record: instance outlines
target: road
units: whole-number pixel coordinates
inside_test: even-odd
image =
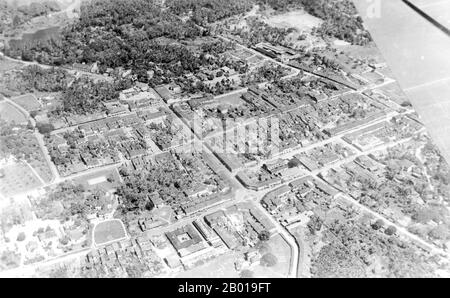
[[[4,98],[6,102],[10,103],[11,104],[22,112],[27,118],[35,129],[34,134],[36,138],[42,153],[46,161],[46,162],[52,173],[52,179],[49,183],[57,182],[60,180],[60,176],[55,165],[53,163],[49,155],[48,150],[45,144],[42,134],[39,133],[36,128],[36,123],[27,110],[8,98]],[[45,181],[38,175],[37,176],[41,181]],[[35,170],[29,165],[32,168],[33,172],[37,174]],[[48,183],[44,182],[43,184],[45,185]]]
[[[450,257],[449,253],[425,241],[416,235],[411,233],[404,228],[393,222],[382,215],[361,204],[354,199],[347,195],[341,195],[339,196],[357,207],[365,212],[370,214],[376,218],[376,219],[380,219],[384,221],[388,225],[394,226],[397,230],[397,234],[398,233],[412,240],[417,243],[422,247],[427,249],[430,252],[434,254],[438,254],[443,256]]]
[[[299,264],[299,258],[300,248],[296,240],[293,236],[288,230],[281,226],[279,222],[270,214],[267,211],[259,202],[254,203],[260,211],[274,224],[282,238],[287,242],[291,249],[291,254],[289,270],[288,277],[291,278],[296,278]]]
[[[28,277],[33,276],[36,270],[36,269],[48,266],[54,265],[73,260],[77,259],[86,255],[91,251],[90,247],[74,251],[49,259],[39,262],[31,264],[8,270],[2,271],[0,273],[0,278]]]
[[[196,218],[200,218],[206,215],[225,208],[232,205],[236,204],[245,200],[251,195],[249,191],[243,188],[241,184],[232,173],[228,171],[218,159],[217,159],[212,150],[206,143],[202,142],[202,145],[206,153],[210,154],[221,167],[223,172],[227,175],[228,179],[237,187],[236,191],[238,195],[234,196],[238,198],[229,202],[219,205],[214,208],[210,208],[201,215],[196,216]],[[282,237],[284,238],[291,248],[292,255],[291,259],[291,263],[289,271],[289,277],[296,277],[297,273],[298,259],[299,253],[299,249],[294,237],[273,218],[261,205],[257,200],[255,205],[264,215],[270,219],[275,226]],[[173,113],[185,127],[189,131],[193,131],[193,135],[196,141],[200,141],[199,136],[191,128],[188,124],[186,120]],[[173,230],[174,229],[174,225],[170,225],[170,229]],[[175,223],[176,227],[180,224]],[[160,234],[161,232],[159,229],[158,231]],[[239,195],[240,192],[243,195]],[[189,222],[189,219],[186,221]]]
[[[0,57],[2,57],[7,60],[18,63],[22,64],[25,66],[38,66],[44,69],[49,69],[56,68],[61,69],[66,71],[70,74],[75,76],[79,75],[83,75],[100,80],[104,80],[111,81],[114,79],[113,78],[99,74],[78,70],[73,69],[68,66],[64,67],[60,66],[54,66],[38,63],[40,62],[34,61],[26,61],[19,59],[13,58],[6,55],[2,52],[0,52]]]
[[[291,248],[291,260],[288,277],[297,277],[298,268],[304,260],[304,249],[301,248],[302,242],[298,243],[289,230],[282,226],[261,205],[260,201],[270,190],[256,192],[244,189],[234,176],[233,174],[229,172],[215,156],[212,149],[205,145],[203,145],[204,150],[213,157],[221,167],[221,172],[223,172],[236,188],[236,194],[234,199],[219,204],[199,213],[180,220],[168,226],[148,233],[156,233],[160,234],[184,225],[213,212],[224,209],[238,203],[250,199],[258,209],[266,215],[276,227],[280,235],[284,238]],[[331,142],[340,141],[343,134],[331,138],[291,152],[277,156],[277,158],[285,158],[325,144]],[[367,155],[369,152],[360,152],[355,155],[333,164],[314,171],[309,171],[309,174],[317,178],[319,173],[346,163],[361,155]],[[434,252],[442,254],[442,250],[438,249],[402,228],[398,226],[398,231],[409,238],[420,243]],[[110,167],[115,167],[118,165],[113,165],[92,170],[63,178],[55,174],[56,179],[52,183],[57,183],[61,181],[71,179],[103,170]],[[87,253],[89,249],[85,249],[73,253],[45,261],[45,264],[50,264],[66,260],[70,260],[70,258]],[[351,198],[345,196],[345,199],[354,204],[363,210],[397,227],[397,226],[374,211],[360,204]],[[285,68],[291,69],[292,73],[284,78],[285,79],[297,76],[300,72],[300,70],[282,63],[272,58],[265,56],[265,58],[270,61]],[[51,66],[40,64],[36,62],[26,62],[5,56],[6,59],[31,65],[38,65],[44,68],[50,68]],[[380,119],[373,122],[364,124],[351,131],[358,130],[366,126],[379,122],[385,121],[387,119]],[[191,127],[182,119],[174,113],[174,114],[188,131],[192,131]],[[264,56],[264,55],[254,50],[243,45],[238,44],[238,46],[258,55]],[[222,96],[239,93],[248,90],[244,89],[236,90]],[[392,79],[382,84],[368,89],[375,89],[392,82]],[[407,141],[403,140],[396,143],[390,144],[385,147],[394,146],[400,142]],[[230,41],[230,39],[222,36],[217,36],[223,40]],[[77,72],[92,76],[97,76],[90,73]],[[314,77],[322,77],[313,73],[309,73]],[[378,147],[372,150],[380,150],[384,147]],[[199,136],[193,134],[198,142]],[[40,145],[45,147],[41,138]],[[368,88],[358,91],[360,94]],[[53,172],[57,168],[51,168]],[[330,80],[334,81],[333,79],[325,77]],[[337,94],[335,97],[342,96]],[[104,76],[98,76],[104,79]]]

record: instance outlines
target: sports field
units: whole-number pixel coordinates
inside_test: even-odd
[[[122,221],[117,219],[109,220],[100,223],[95,226],[93,231],[94,243],[98,246],[106,244],[115,241],[121,240],[127,236],[124,225],[123,225]]]
[[[40,103],[33,94],[27,94],[25,95],[19,96],[11,99],[12,101],[20,106],[29,112],[38,110],[42,107]]]

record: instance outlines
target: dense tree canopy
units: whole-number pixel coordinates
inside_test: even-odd
[[[252,0],[229,0],[225,1],[221,0],[168,0],[167,4],[170,10],[177,15],[184,15],[191,12],[191,18],[196,24],[204,25],[235,15],[245,12],[251,9],[254,3]]]

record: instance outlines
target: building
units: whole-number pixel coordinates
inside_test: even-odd
[[[200,235],[194,227],[190,224],[182,227],[174,231],[166,233],[166,236],[181,258],[201,249],[204,248],[203,240]]]

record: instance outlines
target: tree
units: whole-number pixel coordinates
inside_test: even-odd
[[[390,226],[385,230],[385,234],[389,236],[390,236],[394,235],[397,231],[396,227],[392,226]]]
[[[17,237],[17,241],[24,241],[26,237],[25,233],[24,232],[20,232],[22,233],[19,233]]]
[[[297,158],[291,158],[293,159],[289,160],[288,165],[289,168],[292,168],[299,167],[301,163],[300,162]]]
[[[384,221],[380,219],[378,219],[373,225],[372,223],[372,227],[374,230],[378,230],[381,229],[384,225]]]
[[[258,236],[258,239],[261,241],[265,242],[269,240],[271,235],[270,236],[270,232],[266,230],[262,231]]]
[[[244,270],[242,270],[240,274],[240,277],[243,278],[253,278],[254,276],[254,275],[253,271],[246,269]]]
[[[263,255],[260,261],[261,266],[268,267],[272,267],[276,265],[278,261],[277,257],[271,253],[267,253]]]
[[[50,123],[39,123],[37,124],[37,128],[39,132],[39,133],[44,134],[48,134],[54,130],[54,126]]]
[[[439,225],[431,230],[428,235],[432,238],[435,239],[441,240],[445,240],[449,239],[450,235],[450,233],[448,227],[444,225]]]

